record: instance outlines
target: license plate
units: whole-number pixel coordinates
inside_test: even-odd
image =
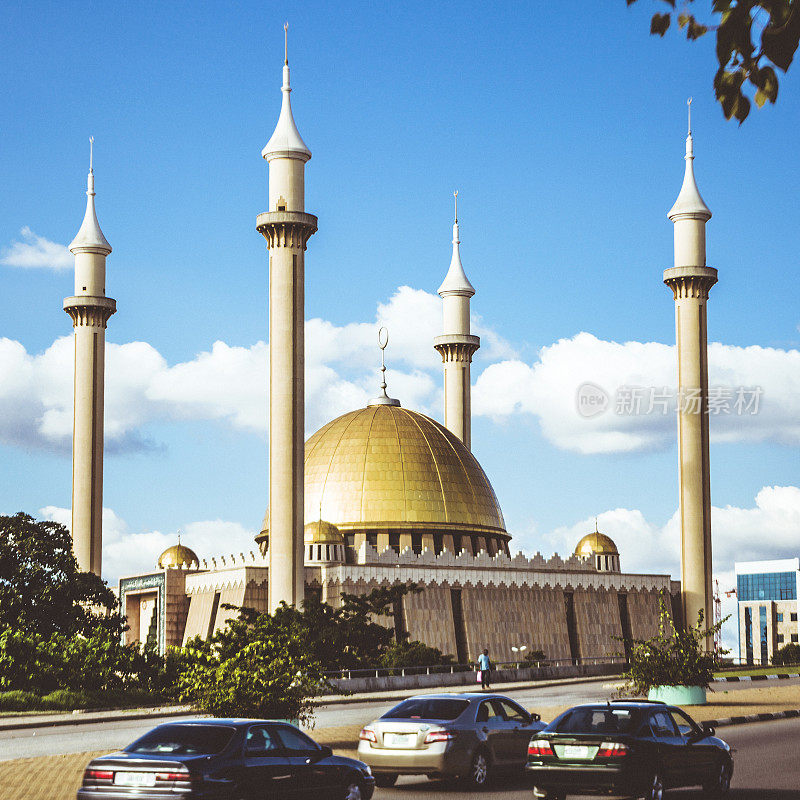
[[[416,742],[416,734],[412,733],[403,734],[393,733],[385,733],[383,739],[384,747],[403,748],[409,748],[414,746]]]
[[[115,772],[114,781],[114,785],[137,787],[151,787],[155,786],[155,773],[145,772]]]
[[[565,745],[564,750],[564,758],[589,759],[589,750],[588,746],[572,745]]]

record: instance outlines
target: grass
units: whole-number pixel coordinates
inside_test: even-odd
[[[747,669],[725,670],[714,673],[716,677],[740,676],[739,677],[767,675],[774,674],[796,674],[800,673],[800,664],[793,665],[769,667]]]

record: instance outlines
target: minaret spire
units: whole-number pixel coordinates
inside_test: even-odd
[[[269,166],[269,190],[268,211],[257,216],[257,230],[266,238],[269,251],[269,332],[270,354],[269,475],[269,532],[268,549],[269,567],[269,610],[274,611],[282,602],[300,608],[304,598],[304,394],[304,259],[308,240],[317,229],[317,218],[304,210],[305,163],[312,157],[296,127],[291,111],[288,57],[288,25],[284,26],[285,44],[281,112],[274,132],[262,153]]]
[[[288,30],[289,24],[287,20],[284,24],[285,40],[285,56],[284,65],[288,67]]]
[[[664,271],[663,281],[672,289],[675,304],[678,386],[679,497],[681,538],[681,590],[683,624],[693,626],[702,610],[706,626],[713,624],[711,519],[709,447],[707,324],[707,304],[710,289],[717,281],[717,270],[706,265],[706,224],[712,215],[697,189],[693,169],[693,139],[691,129],[691,97],[688,103],[688,132],[686,140],[685,175],[679,196],[668,215],[674,226],[674,266]]]
[[[87,205],[81,228],[69,247],[75,258],[74,296],[65,298],[63,308],[73,321],[75,344],[73,453],[72,526],[73,549],[80,569],[102,575],[102,512],[103,490],[105,332],[108,319],[116,312],[116,301],[105,296],[106,260],[112,249],[101,230],[96,215],[93,164],[93,137],[89,137],[90,153],[87,183]]]
[[[382,393],[379,397],[370,401],[368,406],[381,405],[400,406],[400,401],[389,397],[386,391],[387,385],[385,377],[386,370],[385,363],[385,349],[388,344],[388,329],[382,326],[378,332],[378,345],[381,351],[381,382],[380,386]]]
[[[464,271],[460,255],[460,237],[457,206],[458,190],[454,194],[453,248],[450,266],[446,276],[438,291],[443,303],[443,335],[434,338],[434,347],[441,354],[444,364],[445,426],[469,448],[471,441],[471,398],[470,365],[472,356],[480,345],[479,337],[470,335],[470,298],[476,293]]]

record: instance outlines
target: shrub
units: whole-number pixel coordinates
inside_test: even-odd
[[[452,663],[454,659],[451,655],[444,655],[438,648],[430,647],[419,641],[394,642],[389,645],[380,660],[380,665],[385,667],[402,668],[421,666],[432,666]]]
[[[12,690],[10,691],[0,692],[0,711],[23,711],[40,710],[42,707],[42,701],[40,697],[30,692],[19,690]]]
[[[792,642],[782,647],[773,655],[772,660],[773,665],[787,665],[800,664],[800,644]]]
[[[697,686],[708,688],[718,664],[719,655],[705,650],[704,642],[718,631],[727,618],[709,628],[704,627],[703,611],[699,611],[697,625],[680,630],[675,628],[667,603],[666,596],[662,591],[660,598],[660,618],[659,633],[648,640],[633,640],[628,671],[622,675],[627,680],[627,688],[631,688],[638,694],[645,694],[652,688],[658,686]]]

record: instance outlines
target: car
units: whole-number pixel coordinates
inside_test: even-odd
[[[561,714],[530,741],[526,769],[533,781],[535,797],[561,800],[569,794],[599,794],[644,797],[648,800],[661,800],[666,788],[702,785],[708,795],[722,797],[728,793],[733,772],[732,748],[715,735],[713,727],[706,725],[700,726],[682,709],[662,703],[642,701],[614,701],[576,706]]]
[[[363,728],[359,736],[358,757],[372,768],[377,786],[385,787],[393,785],[400,774],[425,775],[431,778],[461,777],[470,788],[479,789],[485,786],[491,773],[497,770],[525,768],[528,742],[532,734],[545,727],[538,714],[532,714],[507,697],[495,693],[457,693],[427,694],[406,699]]]
[[[370,800],[374,791],[374,779],[368,766],[357,760],[334,755],[329,747],[320,745],[294,726],[282,721],[249,719],[201,719],[161,724],[120,751],[94,759],[87,766],[76,800],[237,800],[301,800],[328,800]]]

